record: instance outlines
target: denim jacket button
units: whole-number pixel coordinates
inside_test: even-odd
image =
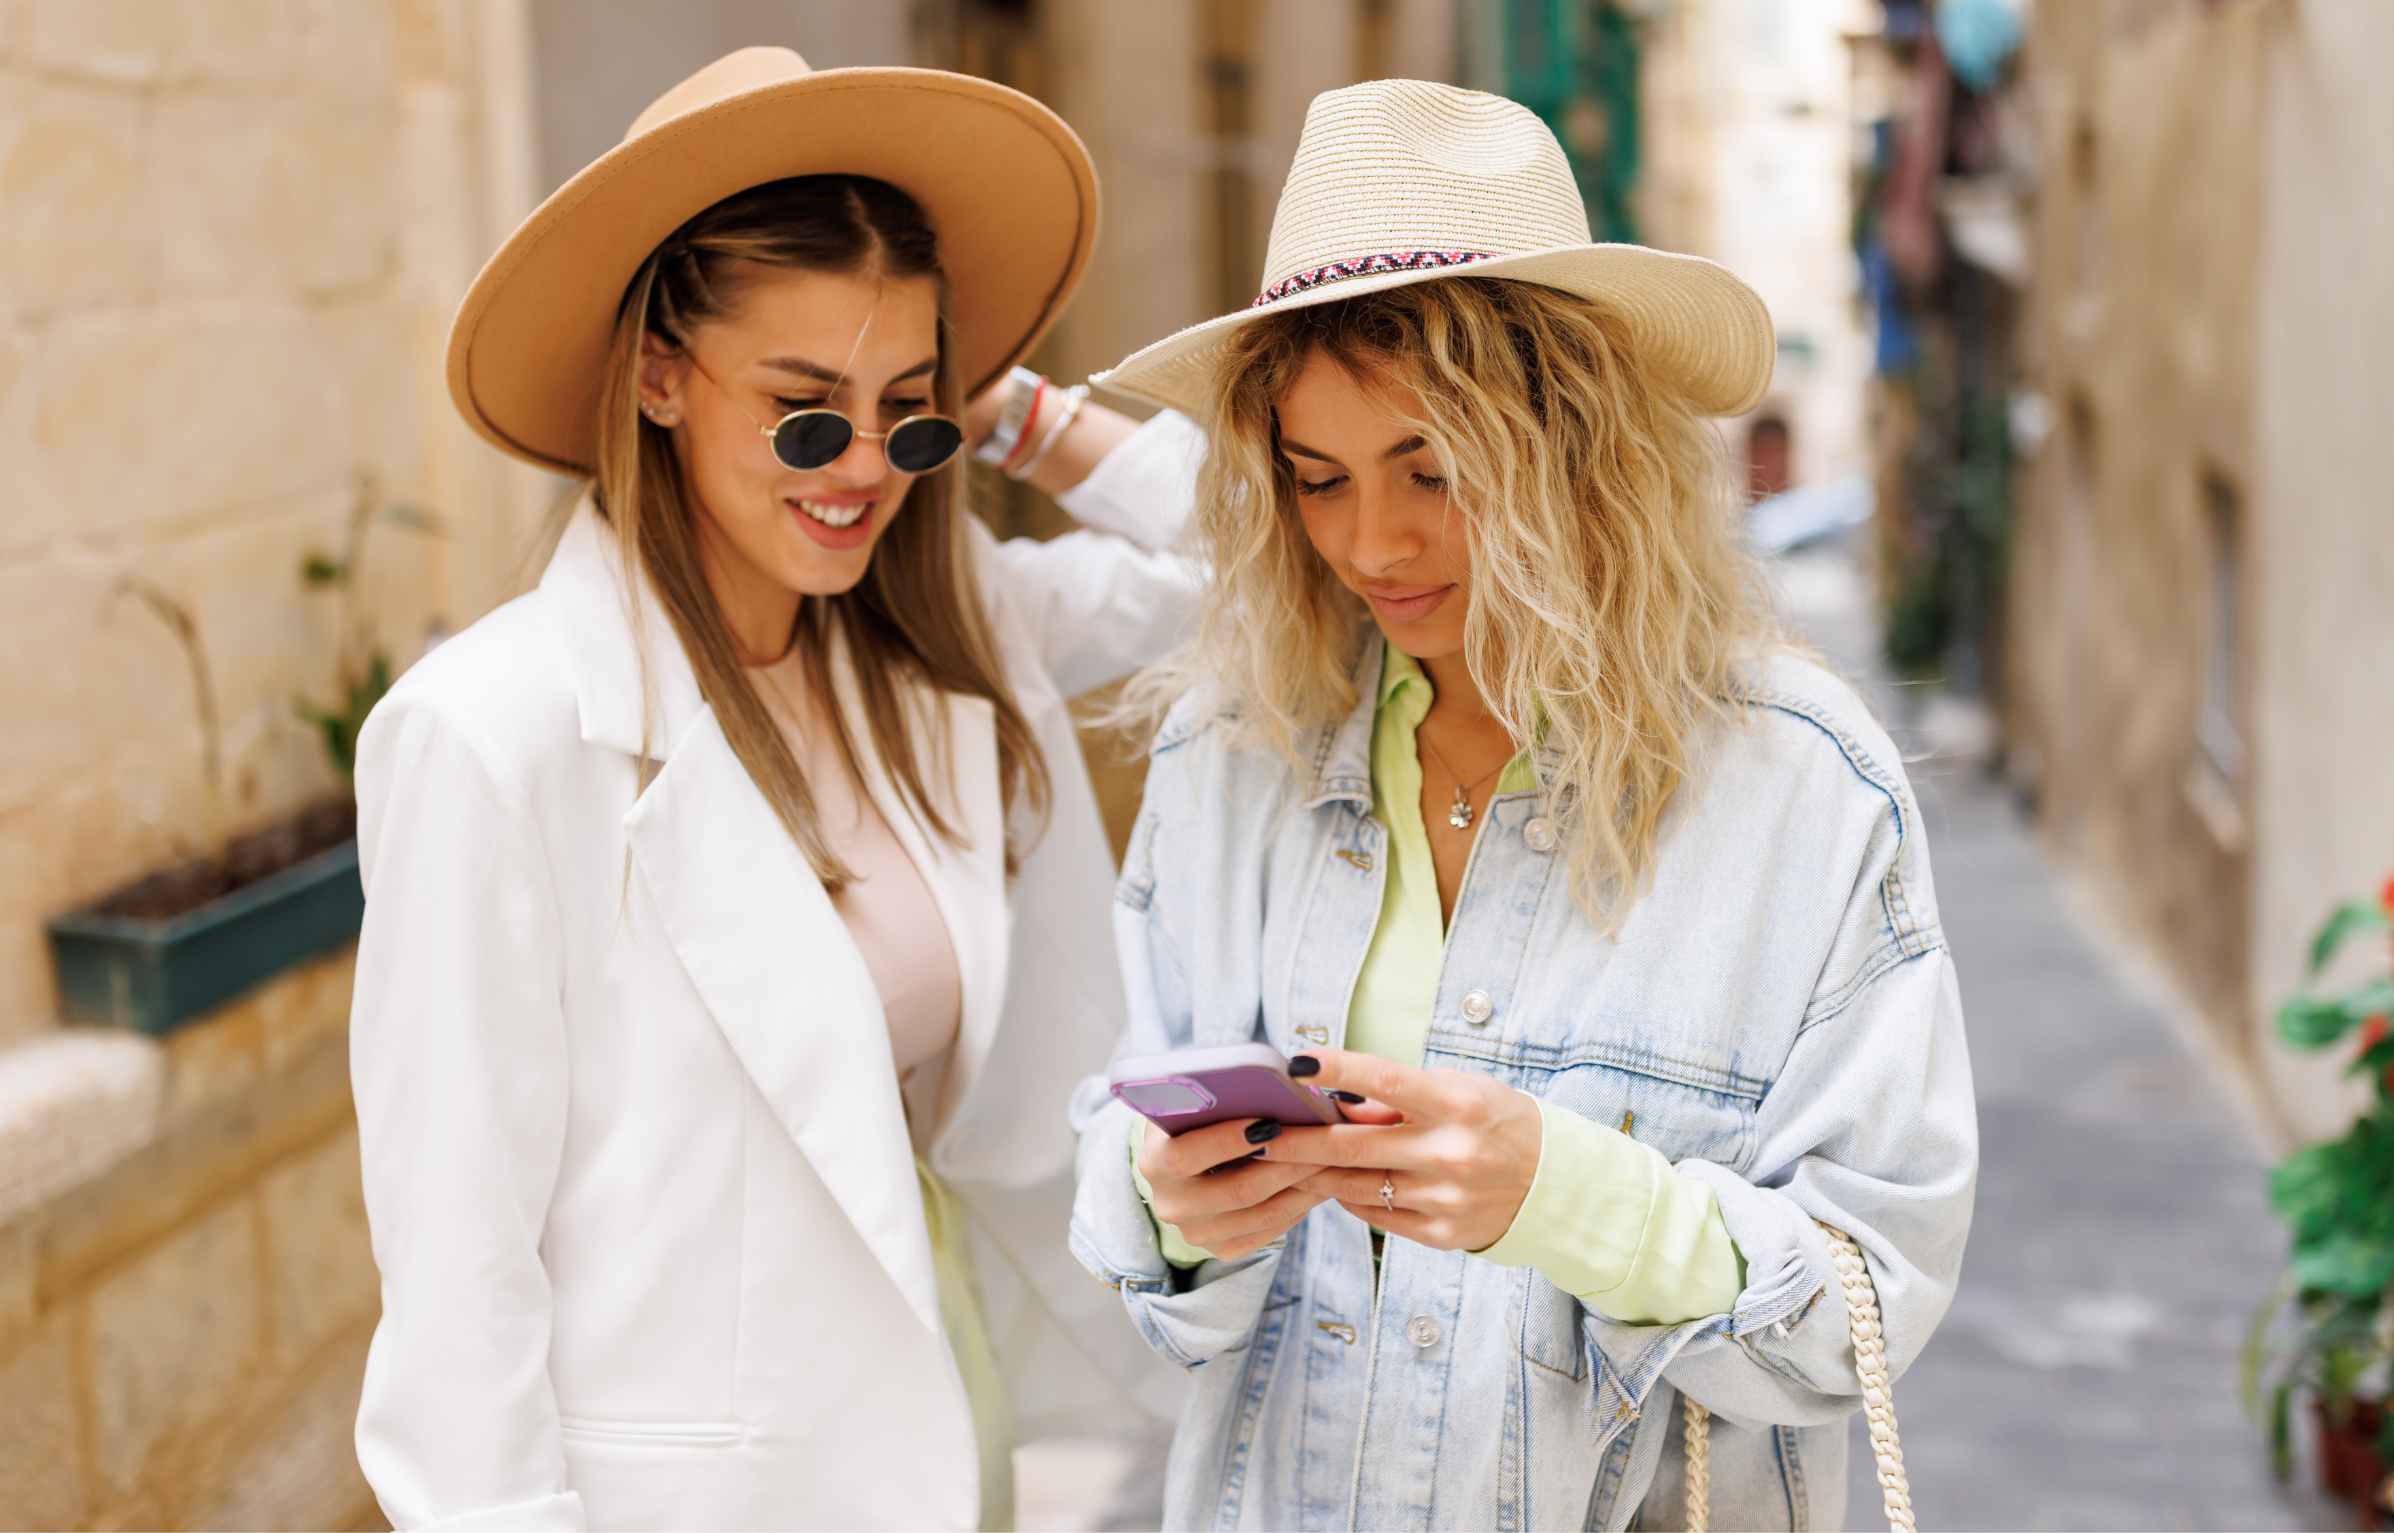
[[[1542,854],[1554,851],[1558,843],[1557,835],[1551,820],[1542,815],[1529,820],[1524,827],[1524,839],[1531,850]]]
[[[1494,1004],[1491,996],[1484,990],[1474,989],[1463,996],[1461,1002],[1461,1015],[1467,1023],[1475,1027],[1487,1025],[1494,1013]]]
[[[1407,1336],[1416,1347],[1426,1349],[1437,1345],[1442,1336],[1441,1328],[1433,1318],[1427,1315],[1417,1315],[1410,1320],[1407,1329]]]

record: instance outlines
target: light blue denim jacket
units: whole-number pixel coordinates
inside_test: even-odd
[[[1082,1264],[1121,1292],[1134,1325],[1194,1381],[1167,1472],[1169,1528],[1607,1528],[1681,1526],[1680,1392],[1712,1409],[1712,1525],[1729,1528],[1839,1528],[1843,1523],[1847,1418],[1860,1404],[1842,1300],[1817,1217],[1849,1232],[1867,1254],[1897,1375],[1918,1353],[1951,1302],[1970,1220],[1977,1161],[1975,1113],[1956,980],[1941,932],[1919,813],[1893,747],[1849,688],[1806,661],[1778,655],[1748,669],[1730,722],[1709,732],[1664,826],[1652,883],[1614,939],[1603,938],[1579,910],[1540,794],[1499,795],[1487,813],[1456,905],[1425,1063],[1485,1073],[1648,1143],[1715,1189],[1748,1283],[1731,1312],[1669,1327],[1610,1322],[1530,1271],[1391,1239],[1376,1275],[1365,1225],[1328,1204],[1263,1251],[1178,1274],[1163,1259],[1124,1152],[1128,1112],[1093,1078],[1074,1097],[1081,1145],[1072,1248]],[[1369,744],[1382,648],[1373,634],[1357,660],[1355,711],[1311,741],[1302,773],[1261,748],[1234,748],[1219,716],[1190,699],[1161,728],[1116,898],[1130,1013],[1122,1054],[1265,1039],[1286,1053],[1341,1043],[1351,990],[1380,912],[1386,834],[1370,813]]]

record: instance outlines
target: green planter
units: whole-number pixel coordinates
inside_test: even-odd
[[[166,918],[139,918],[81,912],[58,917],[47,925],[64,1013],[69,1020],[124,1025],[158,1036],[293,966],[355,940],[365,907],[354,839],[328,848],[187,913]]]

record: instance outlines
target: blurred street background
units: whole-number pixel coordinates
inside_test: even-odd
[[[1092,147],[1105,222],[1087,285],[1035,362],[1068,379],[1253,296],[1279,185],[1313,95],[1364,78],[1423,76],[1509,94],[1547,117],[1573,160],[1595,232],[1721,260],[1769,301],[1780,342],[1771,397],[1725,429],[1789,622],[1868,692],[1910,762],[1963,985],[1985,1137],[1979,1217],[1953,1315],[1898,1393],[1916,1502],[1932,1527],[2351,1528],[2382,1475],[2394,1178],[2308,1204],[2335,1256],[2297,1268],[2298,1324],[2266,1331],[2253,1412],[2239,1354],[2289,1264],[2270,1168],[2374,1109],[2394,849],[2394,492],[2378,459],[2394,432],[2394,0],[284,0],[0,0],[0,693],[13,748],[0,757],[0,1527],[379,1528],[349,1437],[375,1298],[348,1099],[342,826],[347,739],[392,673],[529,582],[539,525],[573,486],[500,459],[455,420],[440,371],[449,313],[499,239],[677,78],[738,45],[793,45],[816,66],[909,63],[986,74],[1048,101]],[[1152,1527],[1158,1449],[1049,1443],[1022,1455],[1025,1528]],[[106,945],[164,909],[183,978],[107,965]],[[1007,533],[1051,534],[1061,513],[990,474],[978,504]],[[1089,742],[1117,836],[1140,789],[1117,741]],[[1877,1525],[1877,1495],[1857,1426],[1850,1522]],[[2348,943],[2311,975],[2313,932],[2343,902]]]

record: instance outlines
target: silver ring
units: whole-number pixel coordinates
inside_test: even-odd
[[[1385,1209],[1391,1213],[1396,1211],[1392,1173],[1385,1173],[1379,1191],[1379,1197]]]

